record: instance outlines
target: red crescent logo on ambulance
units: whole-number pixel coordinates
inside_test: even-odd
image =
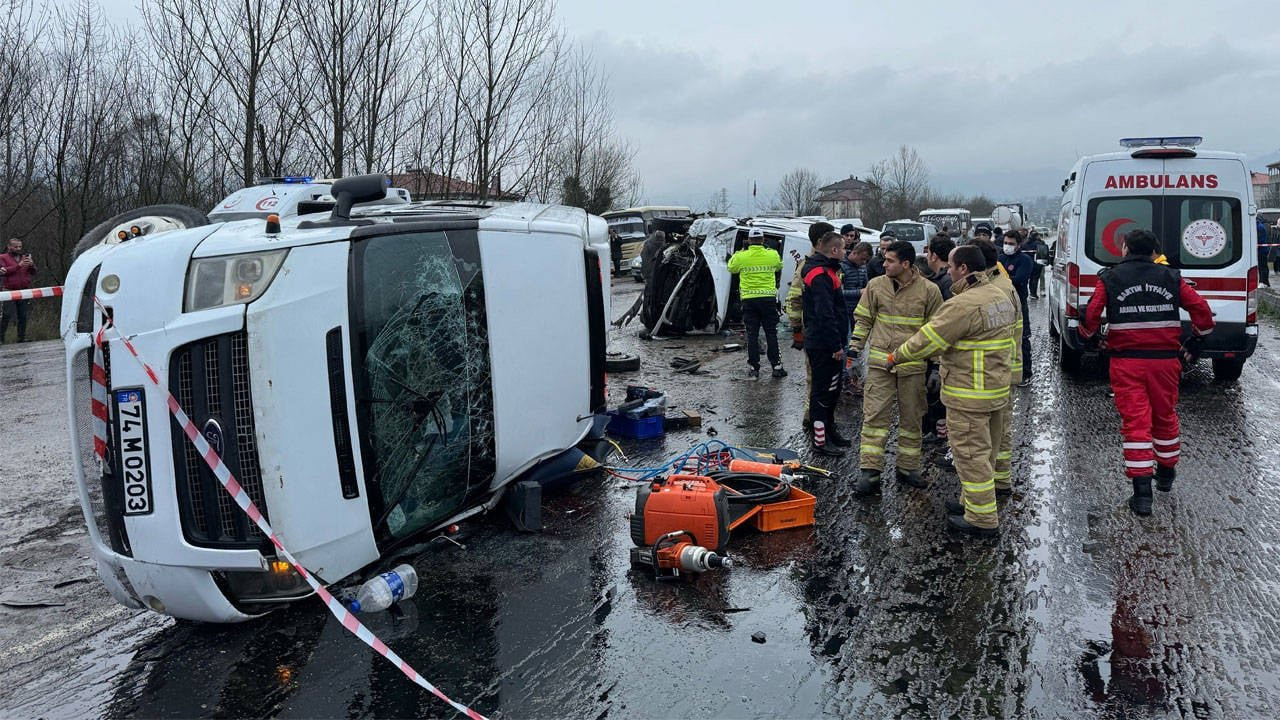
[[[1119,218],[1112,221],[1105,226],[1102,232],[1102,244],[1107,251],[1116,256],[1121,256],[1122,254],[1116,235],[1118,230],[1122,227],[1128,224],[1135,224],[1134,220],[1126,218]]]

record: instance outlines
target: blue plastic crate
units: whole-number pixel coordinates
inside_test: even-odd
[[[610,412],[611,419],[607,427],[607,432],[623,437],[633,439],[644,439],[662,436],[664,432],[664,419],[661,415],[657,416],[634,419],[615,412]]]

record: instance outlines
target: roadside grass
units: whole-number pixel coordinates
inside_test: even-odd
[[[29,309],[27,329],[27,341],[51,340],[59,338],[58,325],[60,321],[61,305],[61,299],[42,298],[29,300]],[[11,320],[5,340],[11,342],[16,338],[16,318]]]

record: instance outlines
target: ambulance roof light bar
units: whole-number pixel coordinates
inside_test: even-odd
[[[259,177],[256,181],[256,185],[275,184],[308,184],[314,181],[313,176],[289,175],[281,176]]]
[[[1119,142],[1122,147],[1128,149],[1157,146],[1167,146],[1193,148],[1199,145],[1204,139],[1199,136],[1169,136],[1165,137],[1142,137],[1122,138]]]

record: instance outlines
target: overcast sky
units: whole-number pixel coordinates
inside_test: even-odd
[[[1152,2],[1070,0],[1053,3],[997,0],[883,2],[816,0],[559,0],[559,15],[569,35],[592,50],[611,76],[619,130],[634,144],[648,202],[699,203],[726,186],[738,212],[749,212],[751,182],[758,182],[761,198],[772,195],[782,174],[798,166],[814,168],[825,180],[865,174],[870,164],[905,143],[919,150],[940,189],[1009,199],[1054,193],[1078,155],[1113,150],[1121,136],[1179,133],[1204,135],[1206,146],[1276,161],[1280,129],[1280,2],[1219,0]],[[104,6],[129,14],[137,0],[101,0]]]
[[[737,0],[733,2],[560,0],[560,13],[569,33],[592,49],[612,75],[619,127],[634,142],[649,201],[696,200],[726,185],[743,213],[753,179],[771,194],[781,174],[797,166],[813,167],[826,179],[865,174],[870,164],[905,143],[919,150],[940,189],[1003,196],[1053,195],[1078,155],[1118,149],[1116,139],[1129,135],[1181,133],[1204,135],[1205,145],[1260,156],[1280,149],[1280,2],[1268,0],[1249,2],[1149,2],[1074,0],[1063,2],[843,2],[808,0]]]

